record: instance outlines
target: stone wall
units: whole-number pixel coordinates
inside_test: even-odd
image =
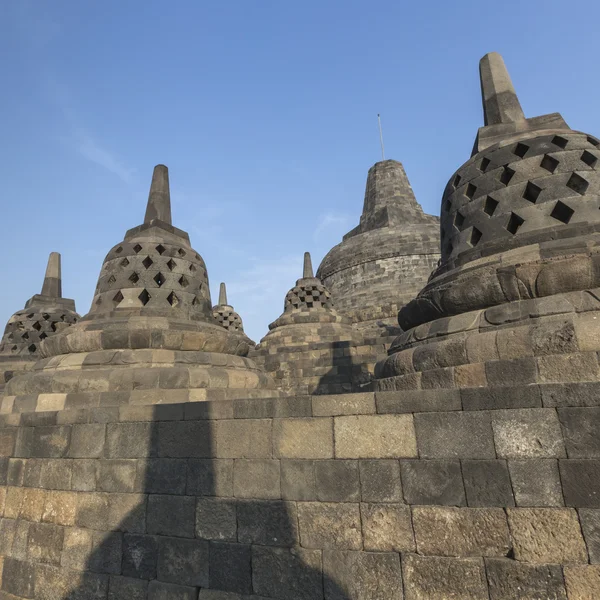
[[[254,599],[405,600],[512,600],[516,598],[580,599],[600,597],[600,386],[595,382],[486,389],[428,390],[142,406],[100,407],[31,413],[13,413],[9,402],[2,406],[0,418],[0,599],[71,600],[249,600]]]

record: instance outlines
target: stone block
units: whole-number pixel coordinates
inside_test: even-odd
[[[515,505],[509,472],[506,461],[500,460],[462,460],[462,471],[468,506],[473,507],[506,507]]]
[[[404,460],[400,462],[403,488],[406,502],[411,505],[429,505],[427,504],[458,506],[466,506],[466,501],[462,475],[459,461],[425,460]]]
[[[77,491],[94,491],[96,488],[96,461],[91,459],[84,459],[80,460],[72,460],[72,474],[71,489]]]
[[[298,544],[298,520],[295,502],[271,501],[241,501],[237,506],[238,541],[243,543],[279,546],[292,546]]]
[[[24,473],[25,469],[26,459],[16,458],[8,458],[8,463],[6,479],[6,484],[9,486],[22,486],[24,482]]]
[[[281,495],[284,500],[313,501],[317,499],[314,461],[310,460],[281,460]]]
[[[91,600],[103,600],[107,597],[109,576],[104,574],[86,573],[67,570],[49,565],[39,564],[36,569],[36,600],[53,600],[60,598]],[[43,580],[43,587],[37,584]]]
[[[148,497],[147,514],[147,533],[154,534],[178,537],[194,537],[196,515],[195,514],[195,498],[184,496],[152,495]]]
[[[210,587],[219,590],[241,594],[252,594],[252,584],[251,547],[247,545],[216,542],[210,542]]]
[[[436,389],[432,390],[414,390],[375,392],[377,407],[377,412],[381,414],[394,413],[434,412],[443,411],[461,410],[461,399],[459,390],[445,389]]]
[[[462,405],[465,411],[478,410],[491,410],[521,408],[534,408],[541,407],[542,403],[540,386],[532,385],[511,386],[508,385],[500,387],[488,387],[472,389],[461,389]]]
[[[110,529],[138,533],[146,533],[146,528],[147,515],[146,506],[146,496],[141,494],[125,493],[113,493],[108,495],[108,519],[106,524]],[[99,529],[105,530],[106,526]]]
[[[147,600],[148,581],[133,578],[118,576],[111,576],[110,578],[108,596],[108,600]]]
[[[600,564],[600,510],[596,509],[580,509],[578,512],[581,526],[587,547],[589,556],[590,562],[594,564]]]
[[[390,458],[405,457],[409,458],[417,456],[417,448],[412,414],[390,414],[384,415],[346,416],[334,418],[335,442],[335,448],[336,458]]]
[[[77,424],[72,426],[71,441],[69,452],[69,456],[73,458],[97,458],[103,456],[106,434],[106,424]]]
[[[454,382],[456,387],[461,388],[474,388],[487,386],[487,378],[484,363],[477,363],[473,364],[466,364],[454,366]]]
[[[209,540],[226,541],[237,541],[237,517],[236,504],[233,500],[218,498],[198,498],[196,502],[196,518],[195,531],[196,537]]]
[[[399,552],[415,550],[415,545],[410,508],[404,505],[396,504],[382,504],[364,503],[360,505],[361,513],[362,530],[365,550],[376,551],[390,551]]]
[[[505,557],[511,548],[511,542],[505,512],[498,508],[456,508],[431,506],[431,507],[413,507],[413,522],[418,552],[427,555],[471,557],[492,556]]]
[[[496,340],[500,360],[518,359],[524,357],[530,357],[534,355],[530,329],[526,326],[519,327],[517,326],[498,330]]]
[[[34,598],[36,573],[36,569],[33,564],[27,562],[5,557],[3,563],[3,568],[2,591],[11,594],[19,598]]]
[[[359,461],[359,469],[360,475],[362,500],[365,502],[402,502],[403,500],[399,461],[391,459],[364,459]]]
[[[297,600],[323,600],[322,564],[320,551],[299,548],[295,549],[253,546],[252,552],[253,585],[256,595],[274,598],[293,598]],[[273,573],[277,573],[278,577],[273,577]]]
[[[405,600],[489,600],[488,591],[485,578],[483,561],[479,559],[436,557],[426,557],[413,554],[402,554],[402,571],[405,590]]]
[[[509,460],[508,463],[516,505],[522,507],[557,507],[564,506],[563,493],[560,480],[557,459],[525,459],[523,460]]]
[[[70,569],[78,570],[82,571],[87,569],[87,564],[92,550],[93,538],[93,530],[70,527],[64,530],[64,535],[61,562],[61,566]]]
[[[133,492],[138,491],[136,486],[137,480],[137,460],[131,459],[118,459],[114,460],[97,460],[96,482],[97,490],[107,492]]]
[[[402,577],[399,556],[395,553],[379,552],[375,553],[332,550],[326,550],[323,556],[324,588],[326,600],[346,600],[350,597],[354,600],[403,600]]]
[[[59,565],[62,551],[64,531],[62,527],[44,523],[32,523],[29,527],[29,532],[27,544],[28,548],[28,559],[31,561]]]
[[[51,523],[64,526],[74,526],[78,504],[77,494],[72,492],[56,491],[47,491],[45,494],[43,511],[41,516],[41,520],[47,523]]]
[[[333,418],[307,418],[305,419],[274,419],[273,424],[273,443],[274,455],[280,458],[303,459],[322,459],[333,458],[334,447],[333,436]]]
[[[496,459],[496,452],[494,446],[490,414],[486,412],[449,412],[445,413],[427,413],[415,415],[415,426],[419,456],[426,459],[449,458]]]
[[[236,498],[278,499],[281,498],[280,476],[280,464],[279,460],[262,459],[242,459],[234,461],[234,494]]]
[[[596,565],[582,565],[580,566],[568,566],[564,568],[564,576],[569,600],[593,600],[600,597],[600,566]]]
[[[46,495],[48,492],[35,488],[23,488],[21,497],[19,518],[34,522],[38,522],[42,520],[42,516],[46,500]]]
[[[577,382],[594,380],[598,380],[598,360],[595,352],[573,353],[572,354],[543,356],[537,358],[539,371],[539,381],[544,383],[547,382]]]
[[[562,434],[556,412],[551,409],[542,408],[538,409],[501,410],[492,412],[492,424],[496,449],[499,457],[506,458],[558,458],[566,456]]]
[[[191,587],[155,581],[151,581],[148,586],[148,600],[197,600],[197,591],[195,587]]]
[[[312,414],[317,417],[366,414],[371,414],[375,413],[375,396],[373,392],[332,395],[312,396]]]
[[[563,460],[559,461],[559,467],[565,504],[568,506],[588,508],[600,508],[600,461],[595,459],[585,460],[575,459],[573,460]]]
[[[316,502],[314,503],[298,503],[298,516],[301,545],[305,548],[321,549],[332,548],[358,550],[362,547],[361,525],[359,505],[347,503],[332,503]]]
[[[542,399],[543,405],[547,407],[577,407],[596,406],[600,405],[600,383],[596,381],[591,382],[559,383],[541,385]]]
[[[158,578],[161,581],[189,586],[208,587],[209,575],[209,551],[208,542],[201,540],[196,540],[166,537],[160,536],[158,540],[158,564],[157,568]]]
[[[526,357],[507,360],[490,361],[486,363],[486,374],[489,386],[500,386],[520,384],[530,384],[537,383],[538,376],[536,359],[532,357]]]
[[[208,458],[212,456],[213,451],[212,447],[211,430],[210,424],[206,421],[167,421],[158,423],[158,454],[160,457],[173,458]]]
[[[321,501],[340,502],[356,502],[360,500],[360,487],[358,461],[346,460],[327,460],[323,461],[315,461],[314,465],[317,495],[317,499]]]
[[[12,519],[18,519],[20,515],[23,501],[24,492],[24,488],[20,488],[8,487],[7,490],[5,502],[5,517]]]
[[[560,564],[587,563],[587,553],[576,512],[572,509],[534,508],[507,508],[509,523],[514,545],[515,558],[520,561],[534,563],[549,563]]]
[[[34,427],[19,427],[16,433],[16,437],[14,451],[10,453],[0,452],[0,456],[11,456],[27,458],[32,457],[33,445],[33,441]],[[5,440],[5,445],[11,438],[10,434]]]
[[[2,457],[0,460],[0,485],[4,486],[7,485],[8,470],[10,458],[6,457]]]
[[[191,495],[228,497],[233,496],[233,459],[191,459],[188,461],[187,484],[187,494]]]
[[[109,517],[109,499],[107,494],[95,493],[80,493],[77,498],[78,504],[76,518],[76,526],[99,530],[104,530]]]
[[[490,596],[490,600],[567,600],[561,567],[557,565],[532,565],[518,562],[514,560],[494,558],[487,558],[485,562]]]
[[[137,460],[137,480],[135,484],[135,489],[150,494],[165,494],[182,495],[186,493],[186,482],[188,471],[188,462],[184,459],[155,458],[146,460]]]
[[[239,419],[235,420],[219,420],[211,424],[211,430],[213,438],[213,445],[216,450],[216,458],[271,458],[272,452],[272,434],[271,430],[272,422],[268,419],[261,420],[251,419]]]
[[[558,409],[558,414],[562,427],[567,451],[569,458],[600,458],[600,407],[583,407],[581,408],[564,408]]]
[[[149,535],[129,534],[125,534],[123,538],[123,551],[122,574],[126,576],[131,577],[150,580],[156,578],[157,574],[158,545],[157,538]]]
[[[120,574],[123,554],[123,534],[119,532],[93,532],[92,537],[92,544],[91,555],[85,569],[93,572],[113,574]]]
[[[445,368],[440,368],[425,370],[421,373],[421,387],[425,390],[439,389],[442,390],[454,388],[454,367],[443,367]]]
[[[60,458],[67,455],[69,448],[71,431],[71,427],[67,426],[52,426],[48,427],[34,427],[32,452],[32,456],[43,458]]]
[[[142,423],[110,423],[107,425],[106,440],[106,452],[105,456],[108,458],[144,458],[156,456],[156,444],[154,440],[156,436],[155,430],[157,425],[152,423],[140,422]]]

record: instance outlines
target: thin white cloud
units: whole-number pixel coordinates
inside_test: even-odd
[[[322,235],[322,234],[331,229],[339,230],[344,232],[349,228],[350,220],[350,216],[346,214],[330,212],[321,214],[318,219],[317,225],[313,233],[313,238],[316,242]]]

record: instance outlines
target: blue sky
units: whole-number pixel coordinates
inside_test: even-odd
[[[0,48],[3,58],[3,91],[0,95],[2,187],[2,285],[0,289],[0,324],[40,290],[48,252],[57,250],[63,254],[63,288],[65,296],[75,298],[81,315],[88,311],[103,257],[128,229],[142,222],[153,165],[164,162],[170,169],[174,225],[189,231],[193,246],[207,262],[214,302],[220,281],[227,281],[230,301],[241,314],[248,334],[258,342],[282,311],[284,294],[301,274],[303,251],[312,251],[315,269],[326,252],[359,222],[367,170],[380,156],[376,114],[382,114],[387,157],[403,162],[418,199],[427,212],[438,214],[441,194],[448,178],[469,156],[476,130],[482,123],[477,60],[489,50],[503,53],[527,117],[559,110],[572,128],[600,134],[597,64],[597,24],[600,20],[600,3],[586,3],[585,11],[569,12],[561,0],[420,2],[338,0],[270,1],[131,0],[106,2],[6,0],[1,5]]]

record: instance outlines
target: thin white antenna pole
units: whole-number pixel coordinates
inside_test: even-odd
[[[384,145],[382,131],[381,121],[380,114],[377,115],[378,119],[378,122],[380,138],[382,160],[385,160],[384,151]]]

